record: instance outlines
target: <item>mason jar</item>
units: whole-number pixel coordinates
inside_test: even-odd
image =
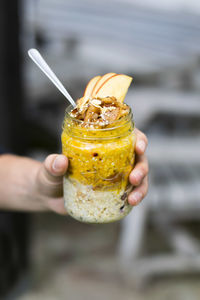
[[[74,118],[70,116],[71,106],[69,106],[66,111],[63,125],[62,140],[62,148],[63,154],[69,159],[69,165],[67,173],[64,178],[64,199],[67,212],[74,218],[80,221],[90,223],[105,223],[115,221],[121,219],[129,213],[132,207],[128,204],[128,196],[131,190],[131,186],[129,183],[129,175],[134,165],[135,157],[135,147],[136,137],[134,131],[134,124],[131,110],[127,115],[103,128],[96,128],[95,124],[85,127],[82,121]]]

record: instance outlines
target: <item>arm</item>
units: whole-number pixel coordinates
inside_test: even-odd
[[[63,176],[67,169],[68,161],[65,156],[53,154],[47,157],[44,164],[29,158],[12,155],[0,155],[0,209],[26,211],[43,211],[52,210],[61,214],[66,214],[66,211],[64,207],[62,196],[62,184]]]

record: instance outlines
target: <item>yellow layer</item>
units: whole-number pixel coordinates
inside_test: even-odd
[[[121,189],[125,188],[128,182],[128,177],[133,166],[134,162],[134,154],[135,136],[133,132],[124,137],[120,137],[114,140],[104,141],[91,141],[91,142],[79,139],[76,139],[70,136],[63,130],[62,137],[62,142],[63,154],[69,158],[69,163],[68,176],[77,180],[84,185],[91,185],[95,189],[107,189],[111,190],[116,189],[120,191]]]

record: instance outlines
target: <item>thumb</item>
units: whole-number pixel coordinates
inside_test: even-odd
[[[62,155],[55,154],[51,154],[46,158],[44,162],[41,166],[38,175],[38,183],[40,191],[46,196],[55,197],[59,197],[63,194],[62,193],[63,175],[66,173],[68,165],[68,160],[66,156]]]

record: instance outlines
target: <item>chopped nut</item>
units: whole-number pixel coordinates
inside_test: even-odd
[[[129,107],[125,104],[118,102],[116,98],[115,97],[95,98],[88,98],[83,97],[77,101],[77,107],[71,111],[71,116],[76,119],[80,120],[84,121],[83,122],[82,126],[89,128],[95,128],[96,126],[102,128],[111,123],[127,115],[129,111]]]
[[[101,100],[95,99],[93,99],[89,102],[93,105],[96,106],[100,106],[101,104]]]
[[[104,120],[108,120],[109,122],[110,123],[118,119],[119,119],[120,113],[120,108],[116,107],[117,108],[113,110],[109,110],[109,108],[104,114],[103,118]]]
[[[97,119],[100,111],[100,108],[99,108],[95,106],[91,105],[92,106],[89,106],[84,119],[84,122],[92,122]]]
[[[77,102],[77,106],[80,110],[83,106],[85,106],[89,100],[89,98],[81,97],[83,98],[78,99]]]

